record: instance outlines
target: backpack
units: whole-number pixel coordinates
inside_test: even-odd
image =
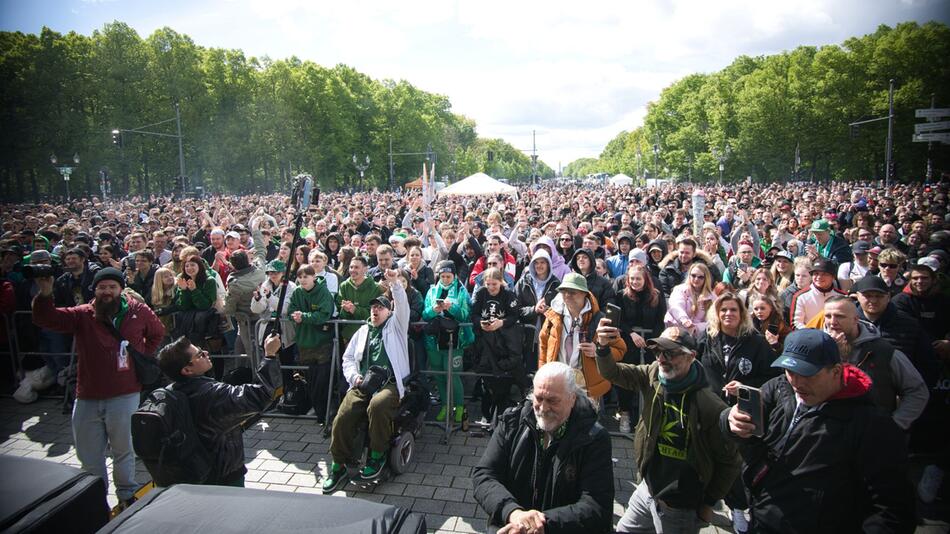
[[[298,373],[294,373],[293,378],[284,386],[284,393],[277,405],[277,410],[283,414],[292,415],[304,415],[308,413],[312,406],[306,379]]]
[[[136,454],[142,460],[157,486],[168,486],[178,483],[202,484],[207,479],[212,468],[212,457],[200,441],[191,415],[188,397],[185,393],[175,390],[175,383],[152,391],[131,418],[131,428],[133,447]]]

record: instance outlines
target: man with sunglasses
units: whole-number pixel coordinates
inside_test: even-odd
[[[202,445],[210,454],[214,464],[204,484],[243,487],[247,470],[244,463],[243,423],[266,409],[271,403],[282,395],[283,387],[279,361],[276,356],[281,346],[279,334],[271,334],[264,342],[265,357],[258,368],[259,384],[230,385],[205,375],[212,369],[213,365],[207,351],[194,346],[187,338],[181,337],[165,347],[158,353],[158,363],[164,374],[173,381],[175,390],[187,395],[195,430]]]
[[[605,318],[598,326],[596,341],[596,364],[604,378],[621,387],[642,393],[642,408],[634,443],[641,482],[629,500],[628,506],[616,528],[618,532],[698,532],[713,516],[712,506],[727,494],[740,471],[740,461],[734,445],[718,430],[719,414],[728,407],[708,385],[705,372],[697,357],[697,342],[693,336],[680,327],[668,327],[659,337],[647,341],[647,345],[657,360],[649,364],[638,365],[616,362],[610,357],[609,342],[620,334]]]

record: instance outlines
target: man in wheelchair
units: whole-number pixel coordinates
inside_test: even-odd
[[[407,335],[410,310],[405,290],[397,279],[397,270],[387,269],[384,276],[390,288],[394,305],[386,296],[378,296],[371,301],[370,318],[353,336],[342,357],[342,369],[349,388],[333,421],[330,451],[333,460],[322,486],[323,493],[330,493],[340,488],[347,480],[346,463],[358,457],[361,451],[354,450],[356,438],[364,422],[368,420],[369,451],[366,462],[360,473],[362,479],[368,481],[378,478],[386,464],[389,444],[393,434],[393,421],[399,411],[401,399],[406,395],[406,382],[410,369]]]

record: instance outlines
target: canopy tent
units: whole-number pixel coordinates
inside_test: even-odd
[[[404,185],[404,189],[422,189],[422,178],[420,177]]]
[[[471,195],[490,195],[505,194],[517,196],[517,188],[513,186],[503,183],[483,173],[479,172],[446,187],[439,192],[440,195],[458,196]]]
[[[628,186],[633,184],[633,179],[630,177],[622,173],[615,175],[609,179],[609,184],[616,186]]]

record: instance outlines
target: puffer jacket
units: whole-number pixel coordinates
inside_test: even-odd
[[[728,409],[722,411],[719,424],[723,433],[739,441],[739,450],[746,464],[742,477],[750,496],[752,523],[750,531],[772,533],[914,532],[914,492],[907,478],[907,454],[906,439],[893,420],[874,406],[869,397],[871,380],[864,372],[846,363],[843,367],[843,389],[818,407],[806,413],[795,426],[791,426],[798,402],[794,391],[783,374],[770,380],[761,387],[766,429],[763,438],[739,439],[729,430]]]
[[[741,463],[735,447],[719,430],[719,418],[726,405],[705,381],[705,372],[700,368],[700,382],[687,393],[688,411],[687,420],[688,428],[687,461],[696,473],[704,488],[703,502],[713,503],[725,496],[740,473]],[[659,362],[654,362],[646,365],[618,364],[604,351],[598,350],[596,363],[603,376],[619,387],[642,393],[641,417],[635,432],[634,447],[640,477],[647,476],[650,461],[655,455],[661,430],[665,395],[658,376]],[[693,365],[702,366],[696,360]]]
[[[538,368],[549,362],[559,361],[564,325],[562,314],[565,307],[563,301],[559,295],[544,314],[545,320],[539,332],[539,357]],[[596,362],[580,353],[579,357],[589,396],[596,399],[607,393],[612,385],[603,378],[597,368]],[[581,315],[582,328],[586,331],[588,340],[594,341],[596,329],[600,319],[604,316],[590,292],[588,296],[589,309]],[[609,345],[610,354],[617,361],[622,360],[626,352],[626,345],[621,337],[617,337]]]
[[[539,447],[541,437],[530,400],[503,413],[482,458],[473,471],[474,498],[489,515],[489,523],[497,527],[503,526],[511,512],[517,509],[538,509],[546,516],[544,531],[550,534],[585,532],[594,533],[610,532],[614,492],[613,469],[611,463],[611,443],[609,434],[597,421],[597,415],[588,399],[579,395],[566,425],[566,433],[545,451]],[[550,462],[550,468],[544,480],[535,481],[537,463],[541,455],[550,457],[539,461]]]
[[[188,395],[190,410],[199,439],[214,460],[209,478],[213,482],[239,471],[246,472],[244,465],[243,422],[266,409],[282,393],[282,381],[279,359],[266,357],[257,368],[261,383],[233,386],[205,376],[185,378],[175,383],[175,389]]]

